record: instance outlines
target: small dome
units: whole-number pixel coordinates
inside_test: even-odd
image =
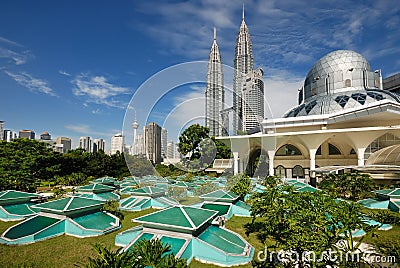
[[[49,135],[49,133],[47,132],[43,132],[42,135]]]

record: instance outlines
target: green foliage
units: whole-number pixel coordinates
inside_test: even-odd
[[[178,168],[171,164],[169,165],[157,164],[155,167],[155,169],[161,177],[175,177],[180,176],[185,174],[187,173],[183,170],[179,168]]]
[[[86,183],[92,178],[96,178],[105,176],[122,177],[131,175],[125,161],[124,154],[107,155],[102,151],[91,153],[86,152],[82,149],[72,150],[65,154],[55,153],[48,144],[34,140],[26,139],[16,139],[11,142],[0,141],[0,190],[5,190],[12,189],[33,192],[41,181],[45,181],[55,183],[59,185],[80,185]],[[153,167],[146,165],[145,160],[127,162],[131,164],[131,171],[142,173],[137,175],[145,175],[154,173]],[[131,157],[127,157],[129,161]]]
[[[0,190],[4,190],[13,189],[31,192],[35,191],[36,186],[35,179],[42,179],[46,180],[58,173],[60,167],[57,161],[57,157],[49,147],[47,144],[34,140],[26,139],[16,139],[11,142],[0,141]]]
[[[252,187],[250,177],[244,174],[238,174],[238,175],[228,178],[226,186],[226,189],[233,192],[238,195],[239,195],[241,200],[244,200],[244,197],[251,192]]]
[[[214,142],[216,146],[217,152],[215,158],[218,159],[228,159],[232,158],[232,153],[231,149],[227,146],[222,141],[218,140],[216,140],[213,136],[212,139]]]
[[[270,187],[274,187],[278,186],[281,182],[281,179],[279,177],[275,176],[268,176],[264,178],[263,178],[261,183],[263,186]]]
[[[375,211],[369,210],[367,213],[369,217],[379,222],[387,224],[393,224],[400,225],[400,215],[398,212],[394,212],[387,209],[383,210],[381,210]]]
[[[384,256],[386,257],[390,256],[395,258],[394,262],[398,265],[400,265],[400,243],[399,239],[390,239],[388,240],[378,240],[375,245],[375,249]],[[393,265],[392,267],[397,267]]]
[[[94,244],[94,248],[98,256],[95,258],[89,257],[87,263],[81,267],[94,268],[114,268],[137,267],[141,267],[136,259],[134,254],[128,251],[126,252],[121,252],[121,250],[117,250],[113,251],[108,248],[103,246],[100,244]]]
[[[181,135],[179,137],[179,142],[178,146],[180,154],[186,155],[190,152],[190,160],[199,159],[201,155],[201,149],[200,145],[202,141],[209,138],[209,128],[204,127],[198,124],[193,124],[183,131]]]
[[[252,222],[245,226],[247,234],[255,233],[264,244],[267,241],[275,241],[274,247],[288,251],[296,251],[301,257],[304,252],[313,251],[317,256],[321,256],[322,252],[332,249],[345,252],[355,252],[360,245],[362,238],[356,244],[352,236],[352,231],[356,229],[362,229],[371,235],[377,227],[370,227],[363,222],[361,217],[361,208],[357,203],[349,202],[336,202],[334,199],[320,191],[314,193],[304,192],[295,193],[293,187],[289,186],[278,186],[280,187],[268,188],[262,193],[258,193],[254,194],[251,200],[251,206]],[[326,260],[323,264],[312,263],[313,266],[321,265],[323,267],[334,264],[330,260]],[[299,260],[298,267],[305,267],[310,264],[303,260]],[[345,247],[339,249],[336,245],[340,240]],[[259,263],[257,267],[269,267]]]
[[[138,266],[134,267],[140,267],[167,268],[171,267],[172,268],[183,268],[188,267],[185,259],[176,259],[173,253],[171,253],[171,246],[167,246],[162,243],[159,239],[149,240],[143,239],[134,245],[133,254],[138,261]]]
[[[207,168],[212,163],[215,158],[231,158],[231,150],[221,141],[217,140],[213,137],[209,138],[209,129],[198,124],[193,124],[183,131],[179,138],[179,143],[178,145],[180,153],[184,155],[189,155],[189,160],[184,163],[186,168],[190,171],[194,171],[193,172]]]
[[[199,196],[217,190],[217,186],[213,183],[211,182],[207,182],[198,188],[194,189],[194,194],[195,196]]]
[[[373,190],[377,187],[371,176],[367,174],[363,174],[356,172],[342,174],[331,174],[323,178],[319,185],[321,189],[325,190],[334,197],[338,197],[348,199],[353,201],[357,201],[363,199],[373,196],[372,190]]]
[[[111,201],[107,201],[103,206],[103,210],[108,212],[118,217],[120,220],[121,222],[124,218],[124,214],[120,211],[119,206],[119,202],[114,200],[109,200]]]

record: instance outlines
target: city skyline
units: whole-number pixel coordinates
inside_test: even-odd
[[[39,3],[4,1],[0,5],[0,79],[3,100],[0,110],[0,120],[5,120],[5,129],[31,129],[38,134],[48,131],[53,137],[64,136],[72,138],[74,149],[80,136],[91,136],[109,140],[115,134],[121,131],[126,106],[136,89],[152,75],[174,64],[195,60],[207,60],[214,24],[218,32],[218,42],[224,65],[233,65],[233,51],[242,10],[242,1],[235,1],[211,3],[201,1],[168,3],[124,2],[113,4],[101,1],[94,7],[88,3],[57,2],[45,1]],[[256,66],[261,66],[264,71],[265,95],[273,112],[273,117],[280,117],[286,111],[296,105],[297,90],[301,87],[306,73],[317,59],[329,52],[338,49],[352,49],[366,56],[373,69],[382,69],[384,78],[400,71],[398,25],[400,21],[397,1],[339,1],[334,3],[323,1],[309,5],[295,1],[276,2],[245,1],[246,23],[250,29]],[[185,99],[204,97],[204,86],[188,86],[174,94],[148,118],[137,109],[138,123],[142,126],[151,121],[160,122],[170,110],[167,104],[175,106]],[[182,105],[175,118],[176,130],[167,127],[172,137],[177,136],[171,131],[179,131],[186,119],[179,116],[186,114],[193,116],[194,112],[204,114],[204,98],[192,110]],[[232,88],[231,77],[225,76],[225,83]],[[265,116],[272,117],[266,110]]]

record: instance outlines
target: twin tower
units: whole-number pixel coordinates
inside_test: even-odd
[[[231,133],[234,135],[240,134],[244,134],[253,129],[259,127],[264,117],[264,91],[263,72],[261,68],[254,69],[254,60],[251,41],[249,31],[244,19],[244,10],[243,8],[242,22],[238,33],[235,51],[233,87],[232,91],[233,97],[233,107],[225,107],[225,92],[223,71],[221,57],[218,45],[216,39],[216,30],[214,26],[214,40],[210,51],[206,81],[206,125],[210,130],[210,136],[226,136],[229,132],[229,113],[233,112],[233,128]]]

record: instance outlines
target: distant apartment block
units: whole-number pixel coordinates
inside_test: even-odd
[[[166,156],[167,154],[167,147],[168,133],[167,129],[162,128],[161,133],[161,154],[162,158],[168,157]]]
[[[40,140],[51,140],[51,135],[47,132],[43,132],[40,136]]]
[[[97,152],[101,150],[104,152],[105,150],[105,140],[101,139],[94,139],[93,144],[93,152]]]
[[[0,121],[0,140],[4,140],[4,123],[5,125],[4,121]]]
[[[84,149],[87,152],[92,152],[92,138],[90,137],[80,137],[79,146],[78,148]]]
[[[35,132],[34,132],[31,130],[20,130],[19,133],[19,138],[35,139]]]
[[[4,130],[4,134],[3,139],[8,142],[10,142],[14,139],[17,139],[18,138],[18,134],[15,132],[11,130]]]
[[[125,152],[124,151],[124,136],[121,134],[115,134],[111,139],[111,154],[116,154],[118,150],[121,153]]]
[[[61,153],[65,153],[71,150],[71,145],[72,143],[70,138],[64,137],[58,137],[56,140],[56,151]]]
[[[400,73],[398,73],[396,74],[391,76],[384,79],[383,82],[383,89],[386,90],[399,94],[400,94]]]
[[[148,126],[144,129],[145,141],[146,155],[148,160],[152,161],[153,164],[157,164],[161,163],[162,159],[161,154],[161,127],[157,124],[153,122],[152,122],[148,124]]]

